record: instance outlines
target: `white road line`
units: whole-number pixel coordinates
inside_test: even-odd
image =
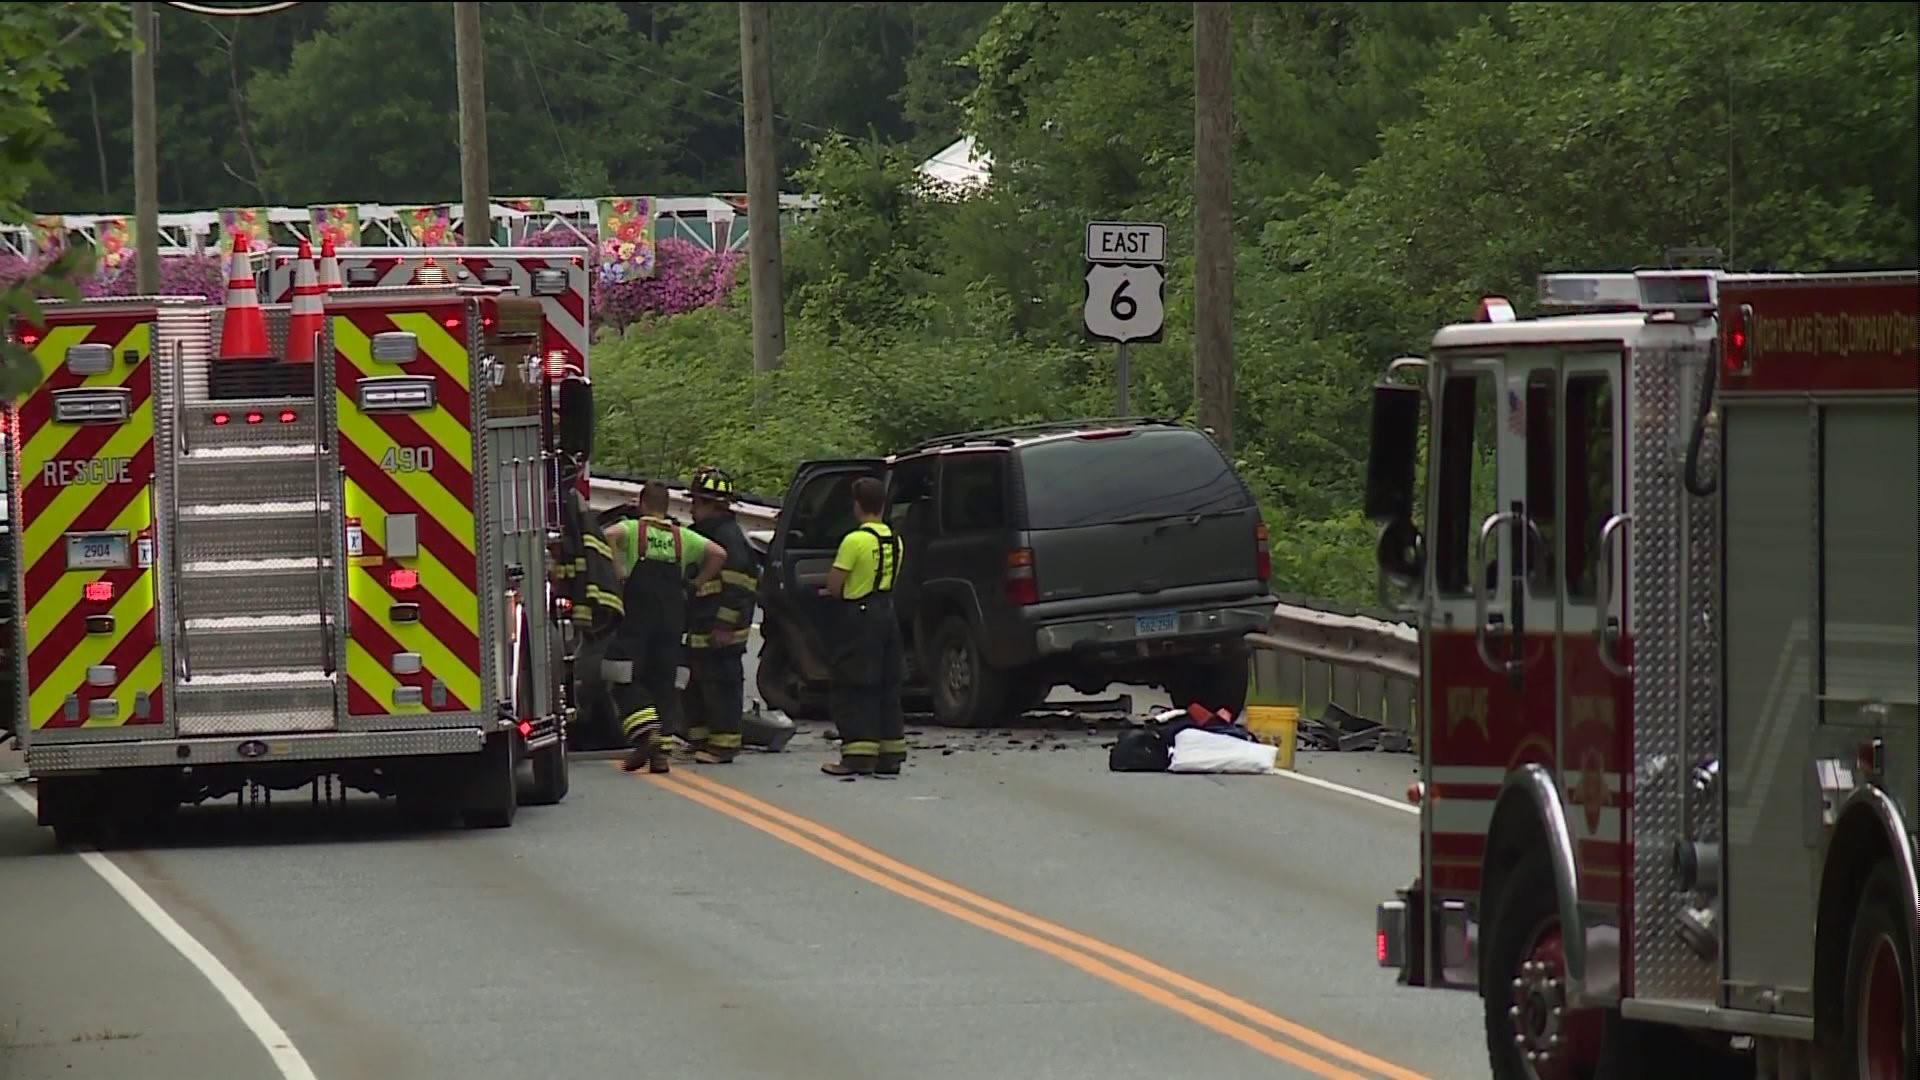
[[[74,852],[213,985],[267,1052],[284,1080],[316,1080],[316,1075],[285,1032],[246,987],[218,958],[174,920],[144,889],[102,853],[84,846]],[[37,800],[14,784],[4,786],[5,794],[27,811],[37,816]]]
[[[1315,787],[1363,800],[1391,810],[1416,815],[1420,812],[1418,807],[1358,789],[1300,773],[1296,771],[1277,770],[1272,774]]]

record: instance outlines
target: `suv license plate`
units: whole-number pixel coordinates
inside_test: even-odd
[[[1136,636],[1143,636],[1169,634],[1176,632],[1178,628],[1178,618],[1176,613],[1168,612],[1135,616]]]

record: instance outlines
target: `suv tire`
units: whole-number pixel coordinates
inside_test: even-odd
[[[1224,709],[1236,717],[1246,705],[1250,660],[1246,655],[1232,658],[1195,661],[1177,668],[1169,677],[1165,688],[1175,707],[1183,709],[1197,702],[1212,710]]]
[[[991,725],[1002,719],[1006,697],[1007,678],[1005,673],[989,666],[967,623],[962,618],[950,616],[940,623],[931,641],[929,683],[935,720],[943,726],[973,728]]]

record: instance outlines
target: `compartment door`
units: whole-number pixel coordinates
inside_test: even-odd
[[[40,384],[17,405],[13,454],[16,465],[15,547],[20,583],[20,649],[28,727],[37,741],[82,738],[104,729],[134,729],[155,735],[166,732],[151,534],[155,464],[151,364],[153,313],[91,313],[53,318],[47,327],[20,328],[19,341],[32,349],[39,366]]]
[[[477,453],[466,304],[452,303],[409,309],[350,306],[332,316],[336,369],[336,407],[343,480],[348,560],[345,660],[349,728],[391,728],[472,723],[495,712],[483,681],[475,469]]]

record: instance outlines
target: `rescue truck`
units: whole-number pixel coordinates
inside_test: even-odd
[[[338,268],[337,287],[352,289],[428,284],[501,286],[538,300],[542,318],[537,350],[547,364],[568,376],[587,378],[590,341],[590,272],[588,248],[520,247],[334,247],[329,239],[319,254]],[[269,303],[291,303],[299,250],[282,246],[265,252],[262,293]],[[583,469],[577,481],[582,496],[589,494],[590,476]]]
[[[567,615],[551,581],[562,494],[585,468],[585,379],[544,361],[542,305],[511,286],[425,284],[326,290],[308,259],[290,304],[261,308],[244,246],[232,261],[226,305],[175,296],[42,303],[42,318],[10,329],[39,361],[38,385],[8,406],[15,594],[21,597],[16,661],[19,739],[38,789],[39,820],[61,834],[167,814],[180,805],[228,795],[342,783],[429,812],[458,811],[470,827],[509,827],[519,805],[556,804],[567,795],[566,730],[571,711],[560,627]]]
[[[1381,597],[1415,616],[1421,635],[1420,780],[1407,795],[1421,807],[1418,877],[1377,909],[1376,961],[1411,986],[1478,992],[1495,1078],[1759,1075],[1914,1080],[1917,795],[1920,721],[1916,714],[1916,519],[1920,274],[1798,275],[1668,269],[1541,276],[1542,317],[1517,319],[1504,299],[1483,300],[1479,319],[1439,329],[1427,357],[1396,360],[1374,392],[1365,510],[1380,527]]]

